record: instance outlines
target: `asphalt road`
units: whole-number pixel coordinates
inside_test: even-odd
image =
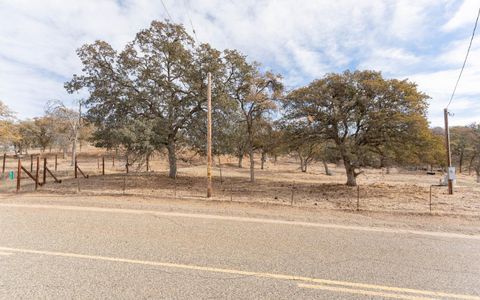
[[[182,213],[154,210],[118,209],[72,206],[0,203],[0,299],[255,299],[480,299],[480,236],[463,235],[458,233],[413,231],[391,228],[387,229],[327,223],[315,223]]]

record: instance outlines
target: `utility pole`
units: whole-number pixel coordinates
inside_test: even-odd
[[[79,100],[79,113],[78,128],[79,132],[81,130],[82,112],[82,100]],[[82,148],[82,143],[80,138],[79,143],[79,152],[81,152]]]
[[[207,100],[207,198],[210,198],[212,195],[212,170],[211,172],[212,166],[212,119],[211,112],[212,108],[211,101],[211,73],[208,73],[208,77]]]
[[[453,179],[451,175],[451,159],[450,142],[450,138],[448,120],[448,110],[446,107],[444,110],[445,131],[446,155],[447,153],[447,163],[448,171],[447,169],[448,188],[448,192],[451,196],[453,193]]]

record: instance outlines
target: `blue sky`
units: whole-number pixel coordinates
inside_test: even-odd
[[[181,23],[192,33],[192,22],[199,41],[212,43],[218,49],[235,48],[248,55],[249,59],[261,62],[265,68],[284,75],[286,87],[294,88],[321,77],[328,72],[340,72],[346,69],[373,69],[382,71],[386,77],[403,79],[408,78],[418,84],[419,89],[431,96],[429,118],[432,126],[442,125],[443,109],[448,101],[464,57],[480,2],[476,0],[455,1],[447,0],[400,0],[396,1],[344,0],[330,1],[256,0],[235,1],[213,0],[207,1],[163,0],[173,21]],[[147,27],[152,20],[168,18],[167,14],[160,0],[82,0],[42,0],[0,0],[0,98],[21,118],[35,117],[42,114],[46,102],[52,99],[60,99],[70,106],[82,95],[67,95],[62,84],[81,71],[81,65],[74,51],[83,44],[103,39],[119,50],[141,29]],[[480,35],[473,42],[472,51],[454,100],[450,108],[454,115],[451,120],[452,125],[465,125],[480,121]]]

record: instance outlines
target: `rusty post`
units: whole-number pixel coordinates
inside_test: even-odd
[[[4,153],[3,158],[2,170],[2,174],[6,173],[5,172],[6,160],[6,153]]]
[[[22,172],[21,165],[21,160],[19,156],[18,161],[17,178],[17,183],[16,190],[18,193],[20,189],[21,179],[21,170]]]
[[[149,172],[149,158],[150,154],[147,154],[146,159],[146,171]]]
[[[429,208],[431,214],[432,211],[432,184],[430,187],[429,203]]]
[[[102,158],[102,175],[105,175],[105,160],[103,155]]]
[[[39,180],[39,156],[37,156],[36,159],[36,166],[35,183],[35,192],[38,188]]]
[[[48,158],[44,157],[43,166],[43,184],[46,184],[46,180],[47,168],[47,159]]]
[[[359,211],[360,193],[360,188],[358,184],[357,187],[357,200],[356,211]]]

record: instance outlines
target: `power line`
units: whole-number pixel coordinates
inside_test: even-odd
[[[161,2],[171,22],[172,20],[173,22],[173,20],[168,10],[168,9],[163,0],[161,0]]]
[[[186,13],[189,20],[190,24],[192,28],[193,33],[196,41],[198,44],[198,38],[196,34],[196,31],[190,16],[189,12],[189,8],[187,4],[186,0],[183,0],[184,5],[186,8]]]
[[[456,82],[455,86],[448,104],[446,107],[447,108],[448,108],[452,101],[459,83],[461,77],[465,67],[468,56],[470,51],[477,26],[480,14],[480,7],[476,18],[475,24],[467,51],[462,67]]]

